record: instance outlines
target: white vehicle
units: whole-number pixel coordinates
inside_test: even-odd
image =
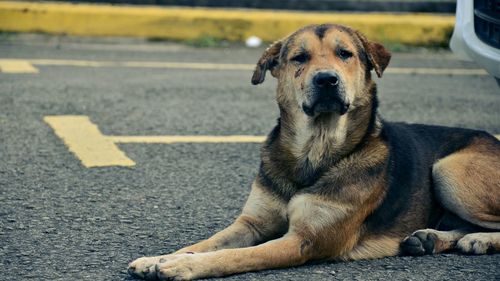
[[[456,17],[456,21],[454,31],[450,43],[450,47],[455,54],[462,59],[467,60],[472,60],[485,69],[489,73],[495,77],[500,86],[500,0],[457,0]]]

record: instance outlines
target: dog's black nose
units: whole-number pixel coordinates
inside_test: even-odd
[[[339,81],[337,74],[333,72],[318,72],[313,78],[313,82],[316,87],[321,88],[326,88],[335,87],[338,85]]]

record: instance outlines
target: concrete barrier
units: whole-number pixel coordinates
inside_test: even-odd
[[[381,42],[423,46],[446,45],[453,30],[454,17],[449,15],[415,14],[357,13],[325,13],[289,12],[266,10],[242,10],[195,8],[178,8],[99,5],[93,4],[80,4],[21,2],[0,1],[0,31],[9,32],[41,32],[46,33],[91,36],[126,36],[184,40],[191,40],[207,36],[222,40],[241,41],[250,36],[255,35],[266,41],[274,41],[307,24],[320,23],[338,23],[347,25],[360,30],[370,38]]]

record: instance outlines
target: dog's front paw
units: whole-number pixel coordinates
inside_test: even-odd
[[[153,257],[142,257],[135,260],[129,264],[128,268],[128,272],[132,277],[148,280],[157,280],[156,265],[165,259],[168,256],[157,256]]]
[[[409,236],[404,239],[401,244],[401,248],[403,253],[409,255],[414,255],[414,256],[418,255],[431,254],[435,253],[435,245],[438,238],[435,231],[429,229],[420,230],[416,231]]]
[[[155,269],[159,280],[190,280],[207,277],[216,276],[219,274],[212,274],[210,269],[213,264],[208,260],[209,254],[181,254],[166,259],[162,259],[160,263],[158,263]]]
[[[473,233],[464,236],[463,238],[459,240],[457,244],[457,248],[463,253],[468,254],[487,254],[494,251],[494,248],[492,242],[492,235],[489,233]]]

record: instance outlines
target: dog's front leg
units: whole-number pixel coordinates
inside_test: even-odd
[[[319,196],[302,194],[295,196],[289,203],[287,213],[289,217],[289,229],[286,235],[280,238],[266,243],[251,247],[235,249],[225,249],[212,252],[174,255],[163,260],[155,266],[156,277],[160,280],[188,280],[200,278],[223,276],[237,273],[294,266],[302,264],[310,260],[330,258],[340,254],[353,243],[348,239],[356,235],[349,235],[345,230],[343,235],[335,236],[335,228],[338,223],[343,223],[350,209],[349,206],[324,200]]]
[[[193,245],[183,248],[172,254],[160,256],[148,257],[144,257],[137,259],[130,264],[128,270],[131,275],[140,278],[152,279],[156,278],[156,269],[155,265],[163,261],[172,259],[174,255],[208,252],[223,249],[249,247],[279,236],[285,233],[287,229],[286,211],[286,207],[285,203],[270,193],[264,190],[257,181],[255,181],[248,199],[243,209],[242,213],[233,224],[209,238]]]
[[[286,203],[261,187],[257,180],[255,181],[250,194],[240,216],[236,219],[234,223],[225,229],[206,240],[184,248],[176,252],[175,254],[191,252],[208,252],[223,249],[249,247],[283,235],[287,231],[286,208]]]
[[[252,247],[233,249],[227,249],[211,252],[192,254],[183,254],[171,256],[156,265],[155,269],[158,280],[189,280],[201,278],[223,276],[243,272],[254,271],[273,268],[288,267],[305,263],[310,256],[302,250],[304,245],[308,245],[303,238],[294,233],[290,233],[281,238],[274,240]]]

